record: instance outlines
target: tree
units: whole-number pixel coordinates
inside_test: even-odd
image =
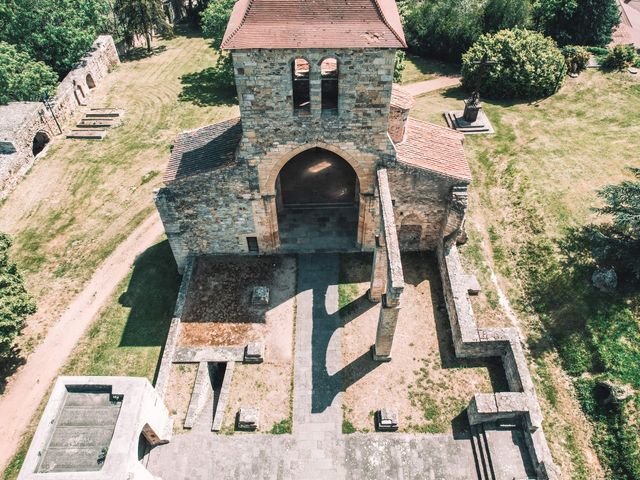
[[[403,73],[405,69],[405,64],[406,56],[404,50],[397,50],[396,52],[394,66],[394,76],[393,81],[397,83],[401,83],[402,81]]]
[[[166,20],[161,0],[116,0],[114,4],[114,10],[118,19],[120,27],[124,33],[125,43],[129,46],[133,46],[136,36],[144,36],[148,51],[152,52],[152,37],[155,30],[158,29],[164,32],[169,32],[171,29]]]
[[[530,0],[488,0],[484,7],[483,17],[485,33],[494,33],[500,30],[513,28],[517,27],[524,28],[528,26],[530,19]]]
[[[532,9],[532,16],[533,24],[536,29],[553,38],[562,46],[567,44],[594,46],[605,46],[611,42],[613,31],[620,22],[620,11],[616,0],[535,0]]]
[[[20,50],[28,53],[33,59],[41,61],[49,66],[62,78],[89,49],[98,34],[104,31],[105,23],[109,11],[108,2],[104,0],[5,0],[0,7],[0,40],[19,46]]]
[[[462,74],[464,87],[470,90],[477,85],[479,70],[478,62],[484,58],[497,62],[484,72],[480,91],[486,96],[496,98],[532,99],[547,96],[556,92],[561,86],[567,71],[564,57],[553,40],[537,32],[521,29],[501,30],[494,34],[485,34],[463,55]]]
[[[205,36],[213,39],[213,44],[214,48],[219,49],[236,0],[212,0],[201,15],[202,30]]]
[[[33,60],[27,53],[19,52],[15,46],[0,41],[0,104],[5,104],[11,101],[39,101],[43,95],[53,93],[57,84],[57,76],[50,67],[41,62]]]
[[[631,286],[640,284],[640,168],[628,168],[636,179],[624,181],[620,184],[607,186],[598,191],[598,195],[604,202],[604,206],[592,209],[595,213],[611,218],[608,222],[587,225],[571,231],[563,245],[563,251],[572,264],[595,265],[602,268],[614,267],[619,280]]]
[[[14,341],[24,326],[26,317],[36,311],[36,306],[32,298],[25,289],[22,278],[17,269],[16,265],[10,261],[8,253],[11,242],[7,235],[0,233],[0,371],[6,372],[10,360],[14,353]]]

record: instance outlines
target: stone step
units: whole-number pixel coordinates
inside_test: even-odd
[[[471,439],[474,457],[479,480],[496,480],[488,444],[485,431],[483,424],[471,425]]]
[[[78,129],[92,129],[96,128],[101,129],[108,128],[116,125],[116,119],[113,117],[108,117],[100,118],[92,117],[90,118],[84,118],[76,125]]]
[[[217,432],[221,430],[227,403],[231,386],[232,377],[235,365],[235,362],[231,361],[226,363],[226,367],[224,369],[224,375],[215,409],[211,430]],[[219,373],[222,369],[218,369]]]
[[[106,131],[96,129],[92,130],[88,129],[74,129],[69,132],[66,136],[66,138],[71,139],[102,140],[106,135]]]
[[[124,114],[124,110],[105,108],[94,108],[85,113],[85,117],[119,117]]]

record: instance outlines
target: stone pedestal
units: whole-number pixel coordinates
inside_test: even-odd
[[[246,346],[244,354],[244,363],[248,363],[255,364],[262,363],[264,358],[264,344],[260,342],[251,342]]]
[[[375,361],[391,361],[391,352],[395,331],[400,310],[399,299],[395,301],[384,294],[382,300],[383,304],[380,313],[377,329],[376,340],[372,353]]]
[[[270,295],[269,288],[265,286],[255,286],[252,291],[252,304],[258,306],[267,306],[269,303]]]
[[[258,428],[259,414],[259,409],[252,407],[241,407],[237,414],[236,425],[236,430],[250,431],[254,431]]]
[[[444,113],[445,119],[449,127],[458,131],[464,134],[490,134],[495,132],[490,121],[482,109],[480,109],[475,114],[475,121],[470,122],[465,119],[465,111],[448,111]]]
[[[398,417],[397,412],[394,408],[386,407],[379,410],[375,412],[375,427],[377,431],[383,431],[381,432],[390,431],[398,431]]]
[[[383,241],[380,236],[376,236],[376,244],[373,257],[371,283],[369,291],[369,299],[373,302],[380,302],[386,288],[387,272],[387,257],[385,248],[382,243]]]

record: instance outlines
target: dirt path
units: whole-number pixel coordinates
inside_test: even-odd
[[[429,80],[402,85],[404,89],[413,95],[416,96],[433,91],[457,85],[461,82],[461,76],[443,76]]]
[[[27,362],[11,379],[4,394],[0,398],[0,423],[3,437],[0,443],[0,470],[4,469],[14,453],[22,437],[46,392],[78,342],[119,283],[127,274],[137,256],[159,239],[164,232],[159,216],[155,213],[148,218],[123,242],[114,251],[96,271],[90,281],[75,298],[48,333],[45,339],[28,358]]]

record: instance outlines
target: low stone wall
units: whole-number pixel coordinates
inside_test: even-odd
[[[41,152],[34,153],[33,148],[36,135],[45,136],[47,143],[55,136],[62,133],[49,110],[41,102],[13,102],[0,106],[0,198],[5,197],[20,179],[33,165]],[[112,36],[99,36],[93,44],[89,52],[79,61],[77,65],[60,83],[54,96],[51,100],[52,110],[59,122],[63,127],[77,109],[84,104],[89,91],[96,87],[112,68],[120,62]]]
[[[487,357],[501,357],[510,391],[490,394],[476,394],[470,403],[467,411],[470,423],[475,424],[517,417],[524,419],[527,446],[539,479],[560,479],[560,474],[552,459],[542,428],[543,419],[518,332],[515,328],[484,329],[477,326],[468,294],[468,278],[463,269],[457,247],[440,241],[437,250],[437,256],[456,355],[462,358]]]

